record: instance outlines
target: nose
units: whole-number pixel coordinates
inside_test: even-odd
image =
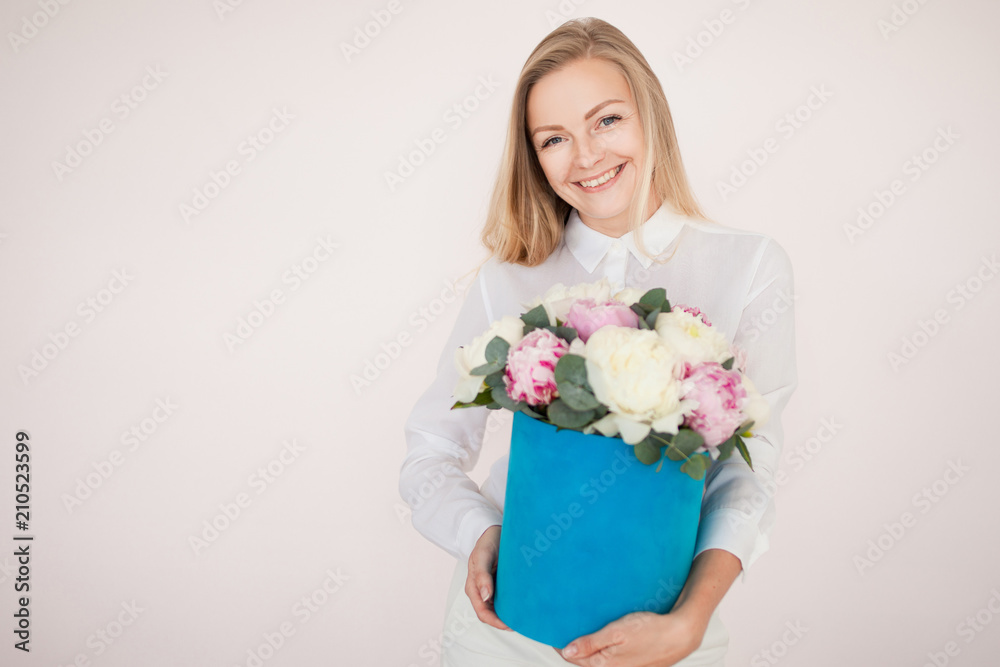
[[[575,159],[577,167],[582,170],[589,170],[603,159],[605,154],[605,148],[603,138],[590,136],[585,136],[577,142]]]

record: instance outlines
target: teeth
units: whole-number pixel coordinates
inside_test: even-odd
[[[619,166],[607,172],[598,178],[590,181],[581,181],[580,184],[584,187],[596,187],[606,182],[615,176],[621,168],[621,164]]]

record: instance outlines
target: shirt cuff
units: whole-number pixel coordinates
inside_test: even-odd
[[[488,527],[495,525],[502,525],[502,513],[494,507],[476,507],[465,513],[460,521],[457,539],[457,546],[462,556],[467,562],[477,542]]]
[[[745,582],[746,572],[756,559],[769,549],[768,536],[760,532],[756,523],[749,520],[746,514],[735,508],[719,508],[701,518],[695,549],[695,556],[708,549],[717,548],[731,553],[741,560],[742,568],[740,574],[741,582]]]

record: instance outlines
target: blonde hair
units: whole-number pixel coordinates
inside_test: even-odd
[[[668,104],[660,82],[639,50],[620,30],[603,20],[587,17],[568,21],[551,32],[536,46],[523,67],[515,88],[506,141],[481,238],[489,253],[502,261],[529,266],[539,265],[559,246],[570,207],[549,185],[531,144],[526,118],[527,100],[532,87],[544,76],[580,59],[599,58],[617,67],[627,82],[643,126],[645,160],[633,198],[629,230],[634,232],[638,249],[659,263],[664,263],[646,249],[641,238],[641,227],[652,211],[646,211],[650,192],[655,192],[660,202],[669,202],[677,213],[712,222],[705,216],[691,190],[681,158]]]

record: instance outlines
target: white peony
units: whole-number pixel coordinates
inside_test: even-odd
[[[686,411],[694,408],[691,402],[681,400],[683,385],[673,376],[677,359],[670,349],[654,331],[608,325],[599,329],[586,342],[585,361],[589,382],[597,399],[609,408],[609,413],[586,428],[584,433],[591,433],[595,430],[610,438],[620,434],[625,442],[633,445],[644,439],[652,429],[664,433],[677,433]]]
[[[692,365],[704,362],[713,362],[722,363],[732,356],[730,345],[725,335],[713,327],[706,325],[701,318],[681,309],[661,313],[656,317],[655,330],[660,337],[678,357],[679,362],[686,362]]]
[[[484,387],[484,375],[471,375],[471,370],[486,363],[485,350],[489,343],[494,337],[499,336],[505,340],[512,346],[520,342],[523,337],[524,322],[519,317],[505,316],[500,320],[493,322],[488,330],[483,334],[477,337],[468,345],[458,347],[455,351],[454,362],[460,378],[453,392],[455,399],[462,402],[472,402]]]
[[[742,409],[748,420],[752,420],[751,432],[755,432],[769,421],[770,413],[770,407],[768,403],[761,395],[748,376],[742,375],[742,385],[747,393]]]
[[[636,288],[627,287],[611,296],[613,299],[630,306],[638,302],[645,292]]]
[[[571,306],[576,299],[587,298],[592,298],[599,303],[611,299],[611,286],[609,281],[606,277],[594,283],[582,283],[569,287],[561,283],[555,284],[543,295],[526,304],[521,304],[526,312],[538,306],[543,305],[549,317],[549,325],[556,325],[556,318],[564,322]]]

